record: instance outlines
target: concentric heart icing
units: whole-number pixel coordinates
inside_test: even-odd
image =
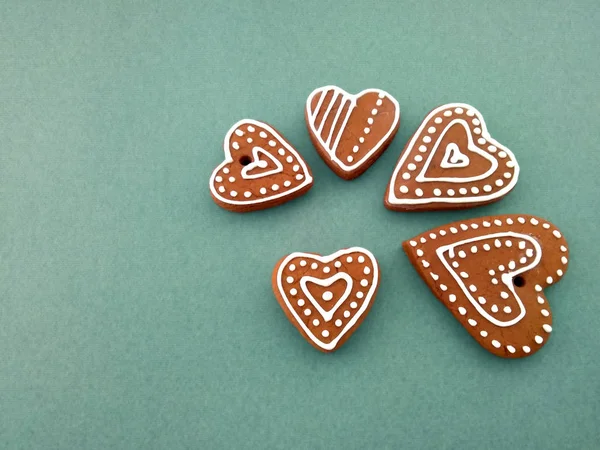
[[[224,144],[225,161],[214,170],[210,179],[210,188],[213,199],[221,206],[230,210],[241,212],[267,208],[290,200],[306,192],[312,185],[313,181],[310,169],[296,150],[270,125],[254,120],[246,119],[235,124],[227,133]]]
[[[315,146],[327,164],[340,176],[347,179],[355,178],[364,172],[383,152],[391,142],[400,125],[400,108],[398,102],[387,92],[377,89],[367,89],[355,95],[351,94],[336,86],[326,86],[317,89],[311,93],[307,100],[305,113],[308,129]]]
[[[325,352],[334,351],[342,345],[362,322],[372,305],[379,283],[379,267],[374,257],[368,250],[358,247],[338,251],[330,256],[323,256],[307,253],[293,253],[280,260],[273,271],[273,290],[283,310],[290,320],[307,340],[316,348]]]
[[[562,234],[553,224],[537,217],[522,215],[510,215],[473,219],[446,225],[422,234],[404,242],[403,246],[413,265],[438,298],[484,348],[499,356],[513,358],[531,355],[540,349],[547,341],[552,330],[552,315],[543,290],[561,279],[568,267],[568,247]]]
[[[471,105],[454,103],[439,107],[430,112],[407,144],[394,171],[385,195],[385,204],[389,209],[398,210],[441,209],[463,208],[490,203],[499,199],[513,189],[518,179],[519,167],[513,153],[490,136],[482,115]]]

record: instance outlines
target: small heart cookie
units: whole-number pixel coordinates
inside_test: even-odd
[[[308,166],[296,150],[270,125],[255,120],[245,119],[235,124],[227,133],[224,144],[225,160],[212,173],[209,184],[212,197],[219,206],[235,212],[247,212],[272,207],[293,199],[307,192],[313,184],[312,174]]]
[[[395,169],[385,194],[384,203],[388,209],[401,211],[459,209],[487,204],[498,200],[512,190],[518,179],[519,167],[513,153],[490,136],[483,118],[475,108],[466,104],[455,103],[441,106],[430,112],[407,144]]]
[[[372,306],[379,284],[380,274],[376,259],[368,250],[358,247],[353,247],[325,256],[309,253],[293,253],[281,259],[274,268],[272,279],[273,290],[280,305],[288,318],[306,339],[316,348],[324,352],[333,352],[347,340],[363,321]]]
[[[551,310],[543,291],[547,287],[559,281],[567,270],[569,254],[567,244],[562,234],[552,223],[540,218],[524,215],[506,215],[467,220],[446,225],[419,235],[403,243],[403,247],[414,267],[436,296],[476,340],[489,351],[498,356],[509,358],[525,357],[537,352],[547,341],[552,330],[552,319]]]
[[[337,86],[326,86],[317,89],[309,95],[306,105],[305,116],[310,137],[319,154],[334,172],[342,178],[349,180],[357,177],[367,170],[385,150],[393,139],[400,125],[400,108],[398,102],[388,93],[378,89],[367,89],[353,96]]]

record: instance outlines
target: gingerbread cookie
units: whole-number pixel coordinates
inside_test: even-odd
[[[281,259],[274,268],[272,279],[273,290],[280,305],[290,321],[315,348],[324,352],[333,352],[347,340],[363,321],[372,306],[379,284],[380,274],[376,259],[368,250],[358,247],[353,247],[325,256],[309,253],[293,253]]]
[[[400,108],[398,102],[387,92],[377,89],[367,89],[353,96],[337,86],[327,86],[316,89],[309,95],[306,105],[305,116],[309,133],[312,141],[322,158],[337,175],[348,180],[356,178],[369,168],[391,143],[400,125]]]
[[[212,173],[209,184],[212,197],[219,206],[235,212],[247,212],[272,207],[293,199],[307,192],[313,184],[312,174],[308,166],[296,150],[270,125],[255,120],[245,119],[235,124],[226,135],[224,145],[225,160]]]
[[[538,351],[547,341],[552,330],[552,319],[551,310],[543,291],[547,287],[559,281],[567,270],[569,254],[567,244],[561,232],[552,224],[544,219],[525,215],[505,215],[460,221],[431,230],[403,243],[403,247],[413,265],[436,296],[466,329],[484,348],[498,356],[512,358],[529,356]]]
[[[490,136],[483,118],[478,110],[469,105],[456,103],[441,106],[430,112],[407,144],[395,169],[385,194],[384,203],[387,208],[398,211],[460,209],[487,204],[498,200],[512,190],[518,179],[519,167],[513,153]]]

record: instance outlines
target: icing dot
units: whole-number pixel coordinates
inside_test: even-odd
[[[506,221],[507,224],[512,225],[514,223],[512,219],[511,218],[507,218]]]
[[[550,325],[546,324],[545,324],[542,326],[544,330],[545,331],[549,333],[552,331],[552,327]]]
[[[554,229],[553,234],[556,238],[560,238],[562,237],[561,233],[557,230],[555,230]]]
[[[437,237],[435,233],[430,233],[429,235],[431,239],[436,239],[436,237]]]
[[[407,167],[409,171],[410,169],[411,171],[416,169],[416,165],[412,163],[410,163],[410,165],[409,163]]]
[[[344,315],[345,318],[349,318],[351,314],[349,311],[344,311],[343,315]]]
[[[243,136],[244,132],[243,134],[243,131],[242,131],[238,129],[238,130],[235,131],[235,134],[239,136]]]
[[[291,163],[295,160],[293,158],[291,155],[287,156],[286,161],[286,162]]]
[[[311,314],[311,310],[307,308],[307,309],[304,310],[304,314],[305,316],[309,316]]]
[[[356,309],[358,305],[357,302],[351,302],[350,307],[354,309]]]
[[[475,245],[473,246],[472,246],[470,250],[471,250],[472,253],[477,253],[477,246]]]
[[[385,98],[385,93],[381,92],[378,94],[379,99],[380,98],[381,99]]]
[[[276,146],[276,142],[274,140],[270,140],[268,143],[269,146],[274,147]]]
[[[522,264],[525,264],[527,260],[527,258],[525,257],[521,257],[523,258],[520,258],[519,262]]]
[[[370,274],[371,270],[369,267],[365,267],[363,270],[364,274],[366,275]]]
[[[505,306],[503,309],[505,313],[511,313],[512,310],[511,309],[509,306]]]
[[[559,277],[563,275],[563,271],[559,269],[556,271],[556,272]]]
[[[329,335],[329,331],[327,330],[323,330],[321,334],[322,334],[323,337],[328,337]]]
[[[233,142],[232,145],[232,147],[236,150],[238,150],[240,147],[238,143],[237,142]]]
[[[301,174],[297,174],[295,178],[297,179],[295,180],[301,180],[305,177]]]
[[[224,174],[228,174],[229,173],[229,169],[228,168],[224,168],[223,171]]]
[[[290,290],[290,294],[293,296],[295,296],[297,293],[297,289],[293,288]]]
[[[499,309],[497,305],[493,304],[491,308],[492,312],[497,313]]]
[[[541,344],[543,343],[543,338],[541,336],[537,335],[536,334],[535,339],[534,337],[536,343]]]
[[[318,319],[314,319],[312,322],[314,326],[319,326],[320,322]]]
[[[494,219],[494,224],[498,226],[501,226],[502,225],[502,221],[498,219],[496,219],[495,221]]]
[[[483,188],[484,191],[486,192],[490,192],[492,191],[492,187],[489,185],[485,185]]]
[[[477,144],[484,145],[486,142],[487,141],[483,138],[479,138],[477,142],[479,143]]]
[[[480,123],[480,121],[476,118],[475,117],[472,121],[473,125],[478,126]]]
[[[542,287],[540,285],[536,285],[535,287],[535,291],[537,292],[541,292],[542,291]]]
[[[250,191],[246,191],[245,193],[244,191],[244,196],[247,198],[251,197],[252,193]]]
[[[545,223],[542,225],[544,229],[549,229],[551,227],[550,224],[546,223]]]
[[[527,249],[526,251],[526,255],[527,257],[531,257],[535,254],[534,253],[533,249]]]
[[[286,279],[287,283],[292,283],[294,282],[294,278],[290,276],[289,275]]]
[[[463,271],[464,272],[460,272],[460,276],[463,278],[467,278],[469,277],[468,273],[467,273]]]
[[[371,113],[372,115],[376,115],[378,111],[378,110],[374,108],[375,109],[372,109]]]
[[[510,248],[511,246],[512,248],[512,241],[508,240],[506,241],[505,242],[505,246]],[[514,267],[514,262],[512,263],[513,265]],[[510,264],[509,265],[510,267]]]
[[[415,247],[418,243],[416,241],[412,240],[409,242],[411,246]]]
[[[267,138],[267,134],[263,131],[262,130],[259,134],[260,137],[263,138]]]
[[[424,159],[423,158],[421,155],[416,155],[414,158],[415,161],[420,162]]]
[[[362,285],[360,286],[367,287],[368,285],[368,280],[364,279],[362,280],[361,280],[360,284]]]
[[[419,197],[423,196],[423,191],[419,188],[418,188],[415,190],[415,194]]]
[[[406,180],[410,179],[411,176],[410,173],[406,172],[404,173],[403,173],[402,177],[405,181]]]
[[[300,262],[300,266],[304,267],[305,265],[306,267],[307,263],[305,260],[301,260]]]
[[[271,188],[273,191],[277,191],[279,188],[280,187],[276,184],[273,184]]]
[[[459,191],[459,193],[463,195],[467,194],[467,192],[468,192],[466,188],[460,188]]]
[[[427,151],[427,147],[424,145],[420,145],[418,149],[421,152],[425,152]]]
[[[382,104],[382,100],[380,99],[378,99],[376,103],[377,106],[381,106]]]
[[[230,193],[231,197],[235,197],[237,196],[237,192],[235,191],[231,191]]]
[[[359,151],[359,146],[357,145],[355,145],[352,150],[355,154],[356,153]]]
[[[347,262],[350,263],[353,261],[353,257],[352,256],[348,256],[346,259]]]
[[[360,264],[361,262],[361,264],[365,262],[365,260],[364,256],[360,255],[357,259]]]
[[[298,172],[300,168],[299,165],[294,165],[292,169],[293,169],[294,172]]]
[[[333,293],[329,291],[325,291],[322,295],[322,299],[326,301],[328,301],[332,299],[333,297]]]
[[[474,187],[471,188],[471,192],[474,194],[478,194],[479,193],[479,189],[478,188],[474,186]]]
[[[505,158],[507,156],[506,152],[502,151],[498,152],[498,157],[501,158]]]
[[[221,186],[218,188],[219,192],[224,193],[226,189],[224,188],[226,187]]]
[[[531,350],[530,347],[526,346],[523,346],[523,351],[526,353],[530,353]]]
[[[499,179],[495,181],[496,186],[500,187],[503,186],[504,183],[503,180]]]
[[[550,284],[553,282],[553,278],[550,276],[548,276],[546,280],[547,283]]]
[[[567,248],[563,245],[561,245],[560,249],[562,252],[566,252],[567,250]]]
[[[400,191],[400,192],[404,193],[408,193],[409,190],[407,186],[403,185],[402,186],[401,185],[399,189]]]
[[[496,248],[500,248],[501,247],[501,243],[499,239],[495,239],[494,244]]]
[[[465,252],[461,250],[461,251],[458,252],[458,256],[461,258],[465,258],[466,257],[466,253]]]
[[[250,124],[247,128],[248,131],[250,132],[254,132],[255,130],[256,129],[252,126]]]
[[[545,310],[547,309],[542,309],[541,312],[542,315],[546,317],[548,317],[550,315],[549,311]]]
[[[484,304],[486,303],[486,299],[482,296],[479,296],[478,299],[479,303],[483,305]]]
[[[363,131],[364,131],[365,134],[369,134],[370,130],[370,128],[366,127],[365,127]]]
[[[503,265],[499,265],[498,267],[500,272],[504,271],[505,267]]]
[[[445,230],[440,230],[439,233],[441,236],[445,236],[447,234]]]
[[[496,278],[492,278],[491,280],[492,284],[496,285],[498,284],[498,280]]]
[[[429,127],[428,129],[428,133],[434,133],[436,132],[436,128],[434,127]]]
[[[431,141],[431,137],[427,136],[426,135],[423,139],[423,142],[428,143],[432,142]]]
[[[467,311],[466,310],[464,307],[459,307],[458,310],[461,315],[465,315]]]
[[[337,327],[341,327],[342,325],[342,321],[339,319],[338,318],[335,322],[335,324]]]
[[[451,233],[455,234],[459,231],[454,227],[450,227],[450,229]]]
[[[441,190],[439,188],[435,188],[433,192],[435,196],[440,196],[441,194]]]
[[[454,302],[456,301],[456,295],[452,294],[450,294],[449,297],[449,301],[453,303]]]
[[[334,265],[336,268],[340,268],[341,267],[341,263],[340,261],[336,261],[334,264]]]
[[[438,117],[436,117],[434,121],[437,124],[443,123],[441,122],[443,121],[442,118]]]
[[[488,146],[488,150],[492,153],[496,152],[497,151],[497,147],[493,145],[489,145],[491,146]]]
[[[364,294],[361,292],[357,292],[356,297],[360,299],[364,297]]]
[[[468,226],[465,224],[460,224],[460,226],[463,231],[467,231],[468,230]]]
[[[323,272],[325,273],[329,273],[331,269],[329,268],[331,267],[326,266],[323,268]]]
[[[252,143],[253,141],[254,140],[250,137],[248,137],[247,140],[248,143]]]
[[[487,331],[483,330],[480,333],[481,336],[483,337],[487,337],[488,335]]]
[[[285,154],[285,150],[282,148],[281,147],[278,151],[278,154],[282,156],[286,155]]]
[[[372,118],[368,118],[367,121],[368,124],[371,125],[373,124],[374,120]]]
[[[567,258],[563,256],[562,258],[561,256],[561,262],[565,265],[567,264],[568,260]]]
[[[539,221],[537,219],[533,218],[531,218],[530,221],[531,224],[534,225],[534,226],[539,224]]]
[[[500,342],[496,340],[492,340],[492,345],[497,348],[499,348],[501,346]]]
[[[504,177],[508,179],[511,178],[512,174],[509,172],[505,172],[503,175]]]
[[[459,107],[455,109],[455,111],[457,114],[461,114],[465,111],[461,108]]]
[[[447,286],[443,284],[440,284],[440,288],[442,291],[446,291],[447,290]]]
[[[475,115],[473,114],[475,114],[473,110],[469,110],[469,108],[466,113],[467,115],[471,117]]]
[[[509,345],[508,344],[507,349],[510,353],[515,353],[516,350],[515,347]]]
[[[297,305],[301,307],[304,306],[305,302],[303,299],[299,299],[297,302]]]
[[[352,156],[348,156],[347,159],[348,162],[352,162],[353,161],[353,157]]]
[[[360,143],[364,143],[365,142],[365,138],[361,136],[360,138],[359,136],[359,141]]]
[[[476,128],[472,131],[476,134],[480,134],[481,133],[481,129],[480,128]]]
[[[316,263],[312,263],[311,265],[311,269],[313,269],[314,270],[318,268],[318,264]]]
[[[471,285],[470,284],[469,289],[471,292],[475,292],[477,291],[477,287],[475,285]]]
[[[284,183],[284,187],[289,187],[291,184],[292,183],[288,180],[287,179]]]
[[[220,176],[217,176],[215,179],[216,182],[222,182],[223,180],[224,179]]]
[[[444,112],[444,116],[449,117],[453,114],[452,113],[450,110],[448,110]]]
[[[266,188],[262,187],[263,188],[260,188],[259,192],[264,195],[264,193],[265,195],[267,191]]]

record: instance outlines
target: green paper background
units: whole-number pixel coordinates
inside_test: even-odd
[[[600,4],[596,1],[322,1],[71,1],[45,2],[6,0],[0,6],[0,448],[15,449],[193,449],[397,448],[418,449],[598,449],[600,444],[600,309],[598,276],[600,65]],[[530,212],[553,221],[565,233],[573,253],[570,269],[563,281],[547,290],[554,316],[554,334],[543,350],[527,360],[503,360],[484,351],[438,302],[411,267],[400,246],[402,240],[442,223],[481,215]],[[382,196],[402,147],[428,111],[441,103],[468,102],[482,111],[492,135],[515,152],[523,170],[515,190],[501,202],[485,207],[455,212],[401,214],[383,209]],[[294,250],[328,253],[354,244],[370,249],[380,261],[383,281],[370,315],[343,348],[329,356],[314,350],[285,318],[271,291],[271,271],[278,258]],[[279,208],[246,215],[230,213],[213,204],[208,189],[209,174],[223,159],[222,140],[232,123],[247,117],[271,122],[303,155],[314,172],[315,185],[307,195]],[[402,105],[401,131],[383,157],[361,177],[348,183],[331,173],[312,147],[304,123],[304,100],[314,88],[331,82],[351,92],[374,86],[390,91]]]

